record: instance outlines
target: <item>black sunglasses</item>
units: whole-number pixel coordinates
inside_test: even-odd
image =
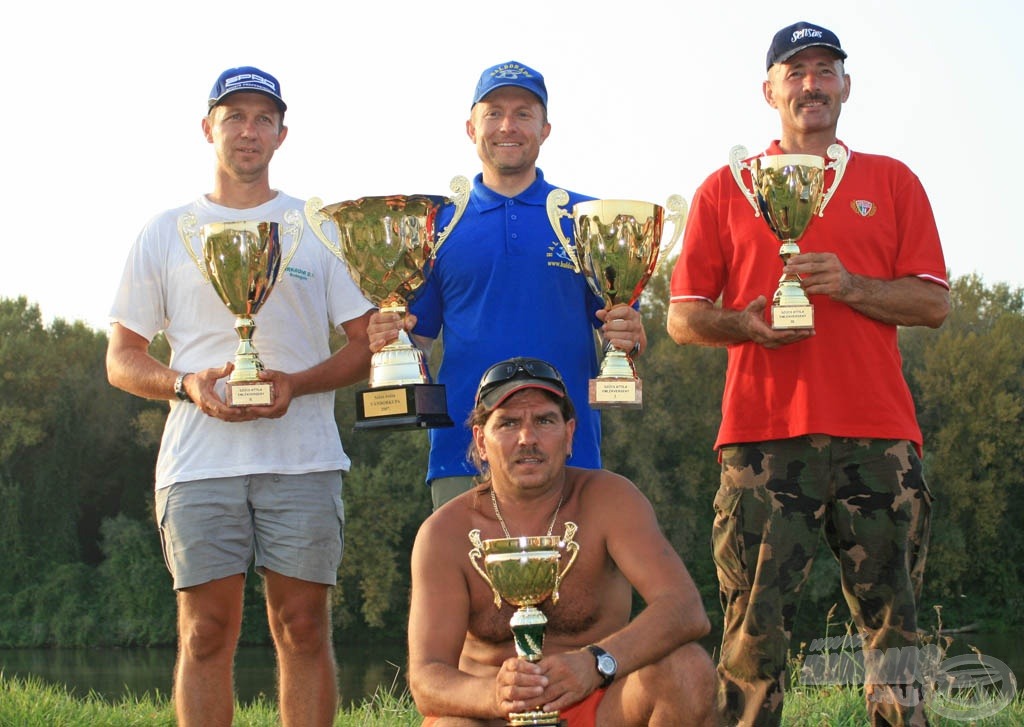
[[[565,395],[567,394],[564,382],[559,372],[550,364],[540,359],[524,358],[517,358],[501,362],[490,367],[484,374],[480,382],[476,399],[477,403],[491,390],[500,385],[517,377],[536,378],[551,382]]]

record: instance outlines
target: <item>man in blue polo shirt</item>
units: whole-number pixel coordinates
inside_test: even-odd
[[[436,381],[446,386],[448,409],[457,426],[430,430],[431,449],[427,477],[434,509],[471,486],[475,468],[467,458],[470,434],[464,423],[473,407],[476,384],[485,370],[495,362],[519,355],[550,361],[562,372],[573,400],[587,402],[589,381],[600,371],[595,330],[600,330],[605,340],[620,349],[640,353],[647,342],[639,312],[623,303],[605,311],[602,300],[593,294],[560,245],[547,216],[546,199],[555,186],[547,182],[536,164],[540,148],[550,133],[547,91],[541,73],[513,60],[484,70],[476,88],[465,132],[476,147],[483,166],[476,178],[466,211],[440,249],[426,281],[410,305],[404,324],[418,345],[428,351],[433,339],[442,336],[444,351]],[[580,407],[570,465],[600,468],[600,414],[589,407]],[[375,313],[367,327],[374,353],[396,339],[403,324],[398,314]],[[568,208],[589,198],[570,191]],[[565,235],[572,237],[572,223],[569,217],[561,219]],[[442,217],[437,224],[441,230],[448,221]]]

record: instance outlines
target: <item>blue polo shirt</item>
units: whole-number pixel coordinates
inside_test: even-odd
[[[445,385],[449,413],[457,426],[429,431],[431,445],[427,479],[472,475],[477,471],[466,455],[472,437],[465,423],[473,407],[477,385],[484,371],[496,362],[516,356],[536,357],[552,363],[562,374],[576,409],[577,423],[570,465],[591,468],[600,468],[600,413],[588,406],[588,381],[597,375],[599,346],[594,330],[601,325],[594,313],[604,306],[602,300],[591,292],[582,274],[577,273],[551,227],[546,210],[547,196],[556,187],[546,182],[539,168],[533,185],[512,199],[489,190],[477,174],[465,213],[439,249],[433,266],[409,307],[419,320],[413,333],[433,338],[442,337],[444,351],[436,382]],[[439,215],[438,229],[444,229],[453,214],[450,205]],[[572,240],[572,218],[561,218],[563,232]],[[592,199],[570,192],[569,211],[575,203]]]

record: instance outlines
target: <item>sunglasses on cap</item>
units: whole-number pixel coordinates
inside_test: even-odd
[[[482,398],[497,387],[518,378],[530,378],[539,379],[550,383],[561,392],[561,396],[567,396],[567,391],[563,380],[556,368],[544,360],[529,358],[516,358],[494,364],[483,374],[479,385],[475,403],[479,404]]]

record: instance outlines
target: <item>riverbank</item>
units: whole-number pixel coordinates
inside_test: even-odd
[[[173,708],[169,701],[161,695],[110,702],[94,694],[81,698],[75,697],[64,688],[45,684],[37,679],[9,679],[0,672],[0,725],[16,725],[20,727],[175,727]],[[783,722],[788,727],[859,727],[868,721],[860,689],[833,687],[819,688],[797,687],[787,694]],[[419,727],[421,719],[407,695],[380,691],[357,707],[339,712],[334,727]],[[929,717],[933,727],[962,727],[967,724],[982,727],[1015,727],[1024,723],[1024,700],[1019,693],[1015,700],[993,715],[978,719],[981,708],[977,700],[962,700],[962,709],[955,719],[930,712]],[[278,727],[279,721],[276,705],[264,698],[236,709],[234,727]],[[945,713],[952,712],[948,702],[942,706]]]

